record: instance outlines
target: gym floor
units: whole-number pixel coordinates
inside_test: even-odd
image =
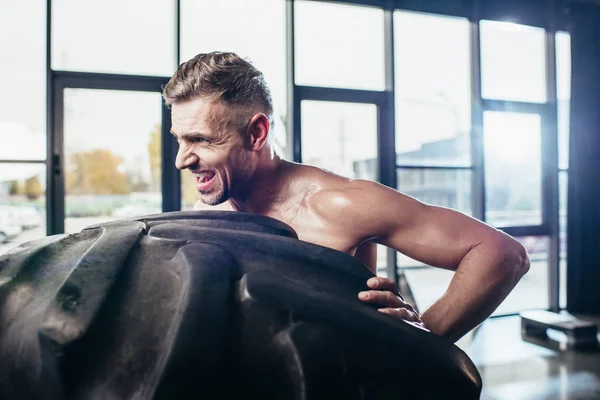
[[[563,351],[530,343],[523,340],[520,333],[520,316],[510,316],[490,319],[471,335],[462,339],[458,344],[472,359],[480,371],[483,381],[482,400],[530,400],[553,399],[577,400],[600,399],[600,350],[588,351],[573,350]],[[595,321],[600,325],[600,318]]]

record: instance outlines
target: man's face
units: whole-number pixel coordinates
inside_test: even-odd
[[[209,205],[216,205],[228,200],[235,189],[234,185],[241,189],[250,177],[253,170],[251,152],[245,144],[243,134],[236,128],[237,124],[228,122],[232,119],[232,112],[222,103],[200,98],[196,98],[188,101],[172,104],[172,127],[171,131],[178,140],[179,148],[176,160],[176,167],[181,170],[188,169],[194,174],[197,188],[202,202]]]

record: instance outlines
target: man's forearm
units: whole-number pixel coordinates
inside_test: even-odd
[[[424,325],[433,332],[452,341],[456,341],[487,318],[497,308],[527,271],[529,267],[529,261],[526,253],[523,248],[517,245],[511,244],[503,248],[497,245],[487,245],[483,243],[469,251],[457,269],[446,293],[421,315]]]

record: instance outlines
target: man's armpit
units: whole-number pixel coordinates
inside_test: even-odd
[[[370,241],[365,241],[358,246],[354,255],[358,259],[362,262],[374,273],[376,273],[377,261],[377,248],[375,243]]]

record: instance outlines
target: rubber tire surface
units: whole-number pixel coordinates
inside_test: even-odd
[[[359,261],[344,253],[300,241],[292,229],[279,221],[258,215],[230,212],[176,212],[92,226],[76,234],[56,235],[22,245],[0,257],[0,399],[223,399],[227,398],[288,399],[449,399],[477,399],[481,391],[481,377],[466,353],[440,337],[379,312],[357,299],[357,293],[366,288],[366,280],[374,275]]]

